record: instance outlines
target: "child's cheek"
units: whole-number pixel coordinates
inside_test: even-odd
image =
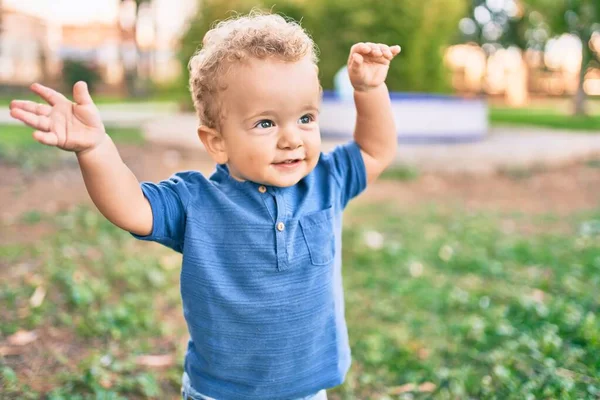
[[[248,166],[252,166],[255,165],[256,162],[260,161],[260,150],[256,150],[258,151],[248,153],[247,157],[246,158]]]

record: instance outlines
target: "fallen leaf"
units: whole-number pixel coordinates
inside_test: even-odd
[[[164,270],[173,270],[181,267],[182,260],[180,255],[176,254],[168,255],[167,255],[160,258],[160,263]]]
[[[113,383],[111,379],[107,377],[102,377],[99,382],[101,386],[105,389],[110,389],[113,385]]]
[[[23,349],[15,347],[4,346],[0,346],[0,356],[13,356],[21,354],[23,351]]]
[[[428,358],[430,354],[430,350],[426,348],[420,348],[417,352],[417,357],[418,355],[419,359],[424,360]]]
[[[156,367],[165,367],[170,366],[174,364],[174,355],[144,355],[136,357],[136,364],[141,366]]]
[[[13,334],[14,335],[9,336],[7,340],[10,345],[17,346],[23,346],[29,344],[37,339],[37,334],[33,331],[28,331],[20,330]]]
[[[544,301],[545,296],[545,292],[539,289],[534,289],[532,293],[531,292],[531,297],[535,302],[539,303],[543,303]]]
[[[46,289],[42,286],[38,286],[31,297],[29,303],[32,308],[36,308],[40,306],[43,302],[46,294]]]
[[[43,280],[39,275],[32,272],[29,272],[25,274],[24,279],[25,282],[30,285],[35,286],[42,285],[40,284],[44,281]],[[32,268],[33,265],[31,263],[27,263],[25,264],[20,264],[25,266],[26,264],[27,268]]]
[[[421,392],[434,392],[437,386],[434,384],[430,382],[426,382],[420,385],[419,384],[418,390]]]
[[[425,392],[430,393],[434,391],[437,387],[436,385],[430,382],[426,382],[417,386],[416,384],[410,383],[395,387],[391,388],[388,393],[392,395],[398,395],[409,392]]]
[[[390,388],[389,393],[390,394],[394,395],[398,395],[404,393],[414,391],[417,387],[416,385],[412,383],[408,383],[400,386]]]

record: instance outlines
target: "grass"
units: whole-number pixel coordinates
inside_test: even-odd
[[[381,179],[387,180],[410,181],[416,180],[421,175],[418,169],[412,166],[406,165],[395,165],[385,170],[381,175]]]
[[[590,159],[592,160],[588,160],[586,163],[587,166],[593,168],[600,168],[600,159]]]
[[[533,126],[565,130],[586,131],[600,133],[600,115],[596,114],[594,115],[578,117],[559,113],[558,111],[547,109],[521,108],[519,109],[496,107],[491,107],[489,111],[489,120],[492,125],[512,125]]]
[[[41,335],[53,328],[55,335],[43,338],[47,346],[43,355],[39,355],[55,373],[38,378],[37,385],[47,387],[46,393],[50,399],[75,398],[90,394],[97,398],[159,397],[162,392],[174,393],[179,385],[180,373],[178,366],[159,373],[149,371],[135,363],[137,355],[182,351],[174,348],[176,342],[168,339],[181,334],[165,315],[176,315],[180,308],[178,288],[177,260],[136,243],[128,234],[117,229],[94,212],[84,208],[79,208],[56,216],[37,215],[33,218],[24,218],[27,224],[50,224],[54,229],[56,234],[33,245],[25,246],[8,245],[0,247],[2,270],[11,270],[13,282],[3,280],[0,286],[1,319],[0,336],[5,337],[18,331],[36,329]],[[39,398],[42,394],[30,386],[33,382],[22,382],[19,367],[35,364],[31,358],[22,363],[11,364],[11,358],[0,359],[0,381],[4,375],[3,387],[7,395],[23,398]],[[31,298],[39,287],[47,294],[41,304],[32,307]],[[68,354],[60,353],[63,348],[71,349]],[[33,274],[27,271],[30,265],[35,267]],[[56,342],[67,341],[58,347]]]
[[[600,302],[593,292],[600,281],[600,214],[573,216],[570,221],[572,233],[553,233],[546,227],[554,218],[532,221],[526,217],[516,220],[517,224],[539,224],[538,235],[522,236],[502,233],[501,221],[510,217],[479,214],[454,213],[445,215],[429,211],[405,214],[379,206],[375,208],[355,210],[346,231],[345,276],[347,317],[355,362],[350,378],[340,391],[350,398],[384,398],[405,389],[402,385],[432,383],[435,388],[432,397],[441,399],[464,398],[590,398],[600,393]],[[385,239],[373,242],[378,248],[369,247],[369,238],[375,231]],[[412,393],[427,399],[430,393]]]
[[[517,166],[515,167],[506,167],[499,169],[498,173],[512,179],[517,180],[521,180],[528,179],[537,174],[542,173],[548,170],[548,167],[542,164],[536,164],[526,167]]]
[[[51,165],[64,161],[73,160],[70,153],[47,147],[35,141],[32,136],[33,130],[29,127],[17,125],[0,125],[0,163],[15,165],[20,167],[27,171],[36,171],[46,168]],[[115,128],[107,127],[107,131],[117,143],[132,144],[139,144],[143,143],[143,137],[140,129],[126,128]]]
[[[480,398],[484,399],[593,398],[600,394],[600,298],[596,295],[600,282],[600,212],[574,215],[566,220],[571,230],[555,232],[550,228],[558,216],[534,217],[514,215],[479,214],[458,210],[443,213],[424,207],[405,214],[390,204],[349,207],[344,232],[344,283],[346,291],[346,311],[354,362],[345,384],[328,392],[331,399],[353,399]],[[0,267],[12,276],[0,282],[1,337],[5,337],[21,329],[56,333],[45,341],[46,351],[34,350],[30,356],[0,358],[0,378],[9,397],[32,398],[176,398],[180,383],[183,327],[179,295],[179,257],[158,246],[141,243],[110,225],[95,211],[79,208],[56,216],[31,213],[20,219],[30,228],[40,224],[50,225],[56,234],[29,245],[0,245]],[[135,363],[137,354],[175,354],[177,362],[162,371],[150,370]],[[44,375],[24,375],[24,370],[42,355],[47,366]],[[507,219],[527,228],[528,236],[502,232]],[[31,306],[31,297],[43,285],[47,297],[38,307]],[[53,340],[63,344],[52,348]]]
[[[187,82],[181,80],[165,84],[155,84],[150,87],[147,95],[134,97],[125,95],[98,93],[93,90],[91,94],[95,103],[99,105],[122,104],[136,104],[152,102],[153,103],[179,103],[183,101],[191,101],[187,88]],[[0,107],[8,107],[10,103],[13,99],[19,99],[40,102],[40,98],[26,87],[23,87],[19,90],[9,94],[5,91],[0,94]],[[69,89],[65,90],[60,88],[52,87],[63,92],[67,97],[72,98],[72,91]]]

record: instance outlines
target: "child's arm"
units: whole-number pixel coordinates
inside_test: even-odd
[[[43,144],[76,153],[88,193],[100,212],[113,223],[123,229],[142,236],[151,234],[153,220],[151,208],[140,187],[138,180],[123,162],[111,138],[106,133],[99,112],[92,99],[84,82],[78,82],[73,89],[74,103],[54,90],[38,84],[33,84],[31,89],[49,104],[49,105],[17,100],[10,102],[10,115],[37,130],[33,134],[34,139]]]
[[[393,160],[396,154],[397,142],[397,137],[388,90],[385,81],[391,60],[400,52],[400,47],[369,43],[358,43],[352,47],[348,61],[349,76],[355,90],[354,97],[357,113],[357,117],[354,138],[361,150],[367,174],[367,182],[373,182]]]

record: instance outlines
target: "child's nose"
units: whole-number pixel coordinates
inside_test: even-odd
[[[281,134],[279,140],[278,147],[285,149],[295,149],[303,145],[301,133],[298,129],[292,128],[281,129]]]

